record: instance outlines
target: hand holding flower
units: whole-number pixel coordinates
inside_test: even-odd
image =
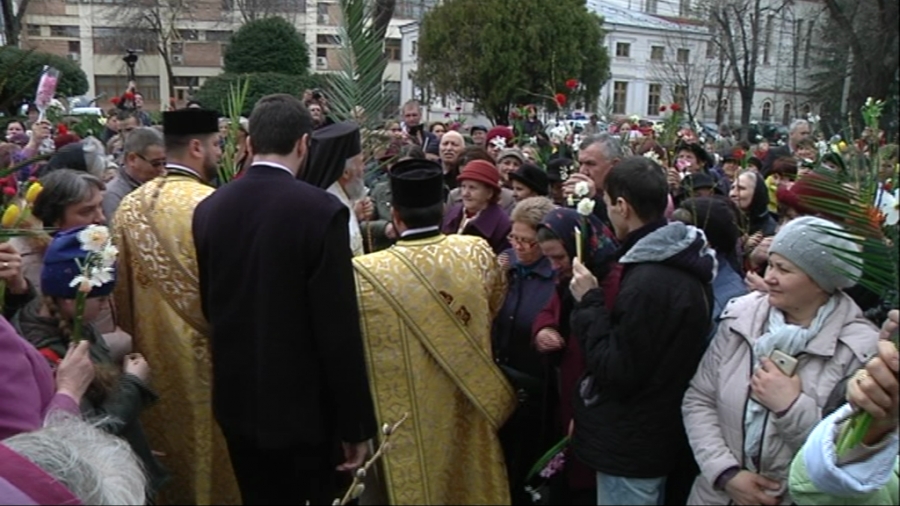
[[[773,413],[780,413],[788,410],[800,395],[801,391],[801,381],[798,375],[790,376],[785,375],[769,358],[763,357],[751,380],[751,394],[754,399]]]
[[[590,270],[582,264],[578,258],[574,258],[572,267],[573,271],[573,277],[570,286],[570,290],[576,301],[580,302],[585,294],[592,289],[599,287],[596,277],[591,274]]]

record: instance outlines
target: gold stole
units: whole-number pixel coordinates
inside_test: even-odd
[[[395,249],[389,249],[389,253],[402,262],[415,279],[402,284],[406,297],[423,300],[430,297],[443,310],[437,314],[422,312],[409,313],[399,301],[398,294],[392,293],[370,273],[361,269],[361,273],[388,302],[456,385],[498,431],[510,413],[504,407],[516,402],[516,393],[501,371],[484,351],[450,308],[439,293],[408,258]],[[454,328],[465,338],[467,346],[461,348],[444,334],[434,338],[421,329],[431,327]],[[492,382],[483,380],[492,377]]]

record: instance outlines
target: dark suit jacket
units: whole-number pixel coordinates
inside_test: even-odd
[[[365,363],[349,241],[348,210],[336,198],[278,168],[259,165],[250,167],[243,177],[220,188],[197,206],[193,219],[193,235],[196,247],[203,312],[210,324],[213,367],[213,409],[222,431],[254,440],[261,448],[281,448],[294,445],[331,446],[335,440],[358,443],[373,437],[376,428]]]

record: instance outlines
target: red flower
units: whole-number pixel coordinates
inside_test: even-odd
[[[510,119],[517,120],[521,119],[521,117],[520,113],[516,110],[512,110],[509,115]]]
[[[132,101],[136,98],[135,97],[134,93],[130,92],[126,92],[123,96],[126,101]]]
[[[110,101],[113,105],[117,105],[119,104],[121,100],[120,97],[115,96],[117,97],[111,97]]]
[[[677,112],[681,110],[681,108],[680,104],[676,103],[672,103],[670,107],[673,112]]]
[[[665,112],[667,109],[668,108],[664,105],[663,105],[659,107],[659,112]]]
[[[568,79],[565,84],[568,89],[573,90],[579,86],[579,81],[576,79]]]
[[[9,186],[5,186],[3,189],[3,193],[7,196],[11,197],[16,195],[17,191],[15,187]]]
[[[565,106],[567,102],[567,98],[565,94],[561,93],[557,93],[555,96],[555,101],[559,107],[563,107]]]
[[[57,134],[60,135],[65,135],[69,133],[67,126],[61,123],[57,125]]]
[[[746,154],[743,150],[739,149],[736,149],[733,154],[736,159],[738,160],[742,160],[745,158]]]

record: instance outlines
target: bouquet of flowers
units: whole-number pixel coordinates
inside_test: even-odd
[[[79,232],[78,237],[82,250],[88,253],[82,261],[76,261],[80,272],[71,280],[69,287],[78,287],[76,299],[72,341],[77,344],[82,338],[81,334],[86,297],[94,287],[99,287],[114,280],[114,267],[118,254],[118,249],[112,244],[109,229],[101,225],[91,225]]]
[[[0,242],[5,242],[13,237],[38,234],[42,230],[35,230],[23,229],[22,226],[31,215],[34,202],[43,189],[42,185],[35,179],[31,179],[25,185],[18,185],[12,176],[12,185],[4,187],[2,193],[2,203],[0,215]],[[5,307],[6,280],[0,280],[0,313]]]
[[[560,441],[544,454],[532,467],[526,477],[525,482],[530,484],[525,487],[526,492],[530,494],[534,503],[537,504],[543,499],[543,495],[546,491],[550,479],[565,469],[566,454],[570,440],[568,436]],[[536,476],[542,479],[536,486],[531,485]]]

